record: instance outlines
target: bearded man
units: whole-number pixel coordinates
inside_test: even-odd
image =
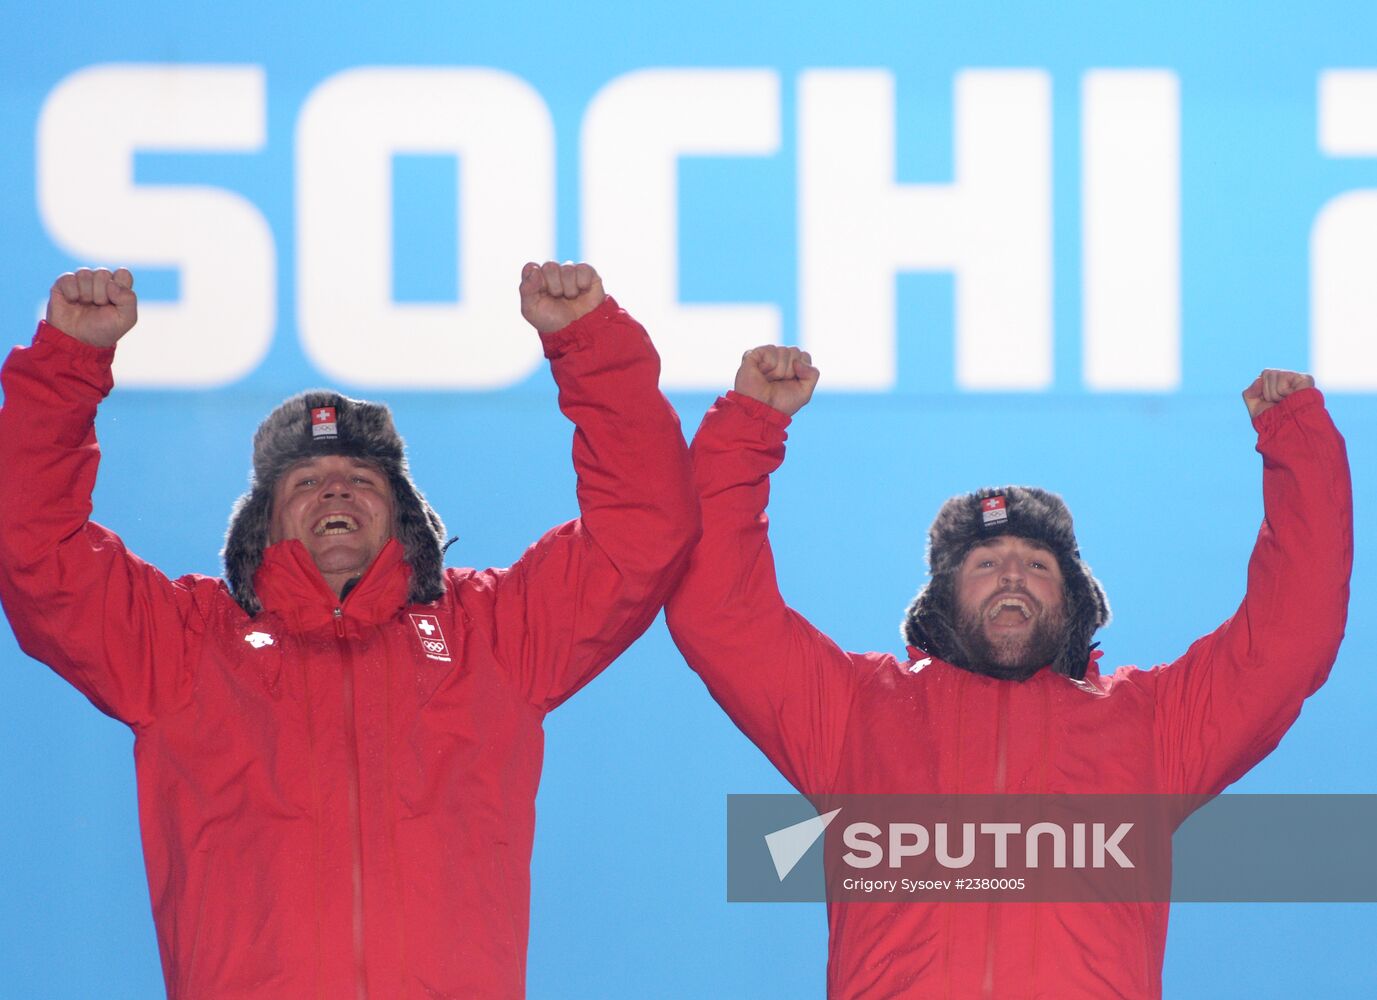
[[[266,418],[254,437],[252,486],[234,508],[224,550],[226,580],[191,575],[172,580],[128,552],[112,532],[89,519],[99,453],[93,428],[97,405],[110,390],[114,346],[136,321],[136,300],[129,271],[84,270],[58,278],[32,346],[13,350],[0,373],[0,598],[21,646],[134,731],[143,847],[167,993],[171,998],[512,998],[524,995],[534,803],[542,762],[544,716],[597,674],[650,624],[698,533],[697,507],[678,419],[657,387],[659,361],[643,329],[608,297],[591,266],[526,264],[520,282],[521,311],[539,335],[572,423],[581,517],[547,532],[508,570],[444,569],[444,524],[411,480],[401,440],[387,407],[319,389],[289,399]]]
[[[1351,487],[1344,445],[1308,375],[1267,370],[1243,392],[1262,454],[1265,519],[1249,564],[1247,594],[1235,615],[1168,666],[1101,675],[1091,637],[1110,617],[1103,590],[1080,555],[1068,510],[1060,498],[1039,488],[1008,486],[956,496],[943,505],[929,533],[930,579],[910,606],[903,625],[909,656],[844,652],[785,604],[778,591],[767,531],[769,476],[783,460],[786,425],[811,396],[819,375],[807,354],[794,348],[762,347],[746,353],[732,391],[709,410],[690,449],[703,512],[703,535],[667,611],[668,626],[683,655],[730,717],[803,795],[835,804],[837,795],[1215,794],[1268,754],[1330,671],[1344,631],[1352,553]],[[851,902],[829,899],[829,997],[1056,999],[1159,998],[1168,910],[1166,902]]]

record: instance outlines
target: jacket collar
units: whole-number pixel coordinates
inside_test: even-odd
[[[253,584],[265,611],[280,615],[301,628],[312,628],[333,621],[336,607],[347,617],[373,624],[391,619],[407,602],[410,567],[405,563],[403,547],[394,539],[390,539],[342,602],[326,583],[305,547],[294,538],[265,547]]]
[[[1099,661],[1104,654],[1100,649],[1094,649],[1089,653],[1085,677],[1081,680],[1076,680],[1057,673],[1049,666],[1038,671],[1030,677],[1028,681],[1048,676],[1059,677],[1081,689],[1098,693],[1103,688],[1099,667]],[[974,671],[969,671],[935,657],[918,647],[910,645],[905,647],[908,657],[908,672],[916,673],[933,663],[941,663],[953,670],[959,670],[994,681],[1000,680]]]

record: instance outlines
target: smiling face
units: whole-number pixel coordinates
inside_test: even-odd
[[[958,571],[956,581],[957,631],[959,639],[978,663],[1009,676],[1027,676],[1054,660],[1066,638],[1065,591],[1062,573],[1055,554],[1038,544],[1014,535],[1000,535],[969,550]]]
[[[361,576],[393,534],[395,506],[389,479],[371,464],[347,456],[326,455],[299,462],[280,476],[274,487],[270,543],[296,539],[304,545],[329,586],[339,595],[347,581]]]

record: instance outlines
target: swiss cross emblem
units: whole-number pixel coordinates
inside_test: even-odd
[[[433,614],[409,614],[414,626],[423,651],[428,658],[450,663],[451,657],[438,618]]]
[[[338,437],[336,407],[318,407],[311,410],[312,437],[314,439]]]
[[[983,527],[988,528],[1003,524],[1008,521],[1008,513],[1005,495],[995,495],[981,500],[980,504]]]

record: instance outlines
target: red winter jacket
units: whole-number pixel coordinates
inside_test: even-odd
[[[863,793],[1214,793],[1235,780],[1270,752],[1297,716],[1302,701],[1326,679],[1344,630],[1352,552],[1351,490],[1344,446],[1315,389],[1296,393],[1257,417],[1266,516],[1249,565],[1247,595],[1235,616],[1168,666],[1101,676],[1092,662],[1083,685],[1046,668],[1023,683],[992,679],[938,661],[899,661],[889,654],[844,652],[781,601],[767,538],[768,475],[782,463],[787,416],[734,392],[710,410],[690,448],[703,509],[704,533],[666,616],[676,643],[722,707],[802,794]],[[828,995],[839,998],[979,998],[1058,1000],[1159,997],[1168,911],[1165,903],[859,903],[829,903]]]
[[[341,605],[296,540],[268,547],[254,584],[265,611],[249,619],[220,580],[195,575],[172,580],[128,552],[113,533],[88,519],[99,454],[92,427],[97,405],[111,387],[111,351],[89,347],[47,326],[4,364],[0,451],[0,597],[22,647],[134,730],[142,839],[166,986],[172,998],[515,998],[524,995],[534,803],[542,763],[544,715],[594,677],[650,624],[697,536],[697,506],[678,420],[657,387],[658,359],[642,328],[611,301],[545,341],[565,414],[575,422],[574,456],[582,517],[548,532],[508,570],[445,570],[446,595],[432,604],[407,606],[408,566],[392,540]]]

